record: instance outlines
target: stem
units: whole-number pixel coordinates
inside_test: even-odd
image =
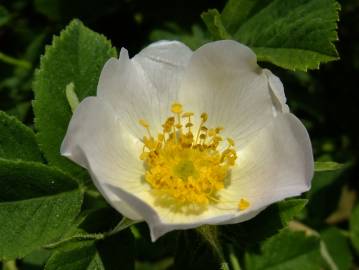
[[[232,245],[230,245],[228,246],[229,252],[229,258],[231,266],[233,270],[241,270],[240,264],[236,256],[233,248]]]
[[[79,104],[79,100],[77,95],[75,91],[75,86],[73,82],[72,82],[68,84],[67,85],[65,91],[66,97],[72,112],[76,112],[75,111]]]
[[[302,231],[309,235],[320,237],[320,233],[315,230],[312,228],[298,221],[291,221],[288,226],[290,230],[298,231]],[[324,241],[320,239],[320,253],[322,257],[326,262],[330,268],[332,270],[338,270],[338,267],[330,254]]]
[[[123,217],[121,221],[118,223],[114,229],[104,234],[105,237],[111,236],[123,230],[124,230],[129,227],[140,222],[141,221],[136,221],[129,219],[125,217]]]
[[[61,245],[74,240],[101,240],[105,238],[104,234],[98,233],[100,234],[79,234],[71,236],[72,237],[65,238],[56,242],[43,246],[46,249],[50,249],[55,248]]]
[[[27,61],[23,60],[20,60],[7,55],[1,52],[0,53],[0,61],[1,61],[8,64],[19,67],[27,69],[31,69],[31,63]]]
[[[222,262],[221,265],[221,270],[230,270],[230,269],[227,262]]]
[[[122,218],[122,219],[115,228],[109,231],[104,233],[100,233],[86,234],[87,233],[77,234],[69,237],[50,244],[44,246],[45,249],[50,249],[55,248],[63,244],[76,240],[82,241],[89,240],[96,240],[94,241],[102,240],[119,232],[135,224],[141,222],[139,221],[134,221],[129,219],[125,217]]]
[[[225,258],[220,241],[219,240],[217,228],[216,226],[208,225],[203,225],[195,230],[197,230],[197,231],[209,245],[218,257],[221,263],[221,270],[230,270],[228,263]]]

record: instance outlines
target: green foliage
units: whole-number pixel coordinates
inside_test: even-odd
[[[210,37],[207,32],[203,30],[200,26],[196,25],[192,26],[191,32],[186,31],[181,28],[175,24],[169,24],[166,26],[167,30],[153,30],[150,35],[150,40],[154,41],[163,40],[178,40],[184,43],[192,49],[194,50],[206,43],[210,41]]]
[[[58,247],[49,259],[44,269],[71,269],[75,270],[100,269],[118,269],[120,265],[123,270],[129,270],[134,268],[134,240],[130,231],[122,231],[122,232],[109,236],[107,236],[102,239],[74,239],[65,243]]]
[[[57,239],[67,230],[74,219],[79,212],[82,202],[82,194],[78,188],[77,183],[72,179],[58,170],[38,163],[21,161],[11,161],[0,159],[0,185],[2,189],[0,196],[0,218],[1,222],[0,231],[0,260],[6,260],[23,257],[32,251]]]
[[[287,226],[289,221],[299,214],[306,204],[308,200],[300,199],[290,199],[275,204],[269,207],[264,211],[259,214],[256,218],[243,223],[225,226],[221,229],[224,239],[231,242],[233,241],[233,245],[237,248],[242,250],[248,246],[254,245],[277,233],[278,231]]]
[[[116,55],[115,49],[111,47],[110,42],[100,35],[86,28],[81,22],[74,19],[66,29],[62,31],[59,37],[55,37],[51,46],[47,48],[45,54],[42,58],[40,68],[36,73],[34,82],[35,100],[33,104],[35,116],[35,126],[38,131],[37,136],[40,147],[50,164],[57,166],[77,178],[83,181],[88,181],[90,176],[81,168],[60,155],[59,151],[61,143],[64,137],[72,112],[66,97],[66,88],[69,83],[73,83],[75,92],[80,101],[88,96],[95,95],[97,84],[101,69],[106,61],[111,57]]]
[[[321,232],[321,237],[324,242],[328,252],[330,256],[333,260],[338,269],[339,270],[347,270],[351,269],[352,261],[352,256],[348,241],[348,240],[338,228],[332,227]]]
[[[312,236],[307,238],[303,232],[293,232],[286,230],[262,243],[259,254],[253,253],[246,253],[245,262],[246,270],[258,270],[262,269],[279,270],[305,269],[310,270],[317,270],[323,268],[324,262],[320,253],[320,243],[319,238]]]
[[[338,54],[332,42],[337,40],[336,27],[336,23],[338,16],[339,5],[334,0],[277,0],[267,1],[230,0],[220,15],[217,10],[210,10],[202,14],[203,19],[215,39],[235,39],[251,47],[255,52],[259,61],[267,61],[284,68],[292,70],[303,70],[319,68],[319,64],[334,60],[338,58]]]
[[[343,185],[343,174],[348,167],[344,165],[341,169],[324,171],[317,171],[314,176],[311,189],[307,194],[309,202],[306,208],[307,212],[306,223],[312,226],[320,224],[323,220],[329,216],[336,208],[340,197],[340,191]]]
[[[354,209],[352,215],[350,219],[350,238],[353,245],[355,249],[357,254],[359,254],[359,205],[357,205]]]
[[[339,170],[345,167],[345,164],[336,163],[336,162],[329,161],[327,162],[315,162],[315,171],[317,172],[328,171],[332,171]]]
[[[217,228],[212,226],[205,226],[196,231],[198,233],[190,232],[185,232],[180,235],[175,260],[175,269],[196,269],[203,267],[206,269],[218,269],[220,264],[223,264],[224,260],[222,248],[225,249],[229,244],[233,245],[235,254],[239,255],[249,248],[254,247],[263,241],[274,235],[287,226],[288,222],[294,218],[303,208],[306,204],[308,200],[298,199],[292,199],[277,203],[269,207],[255,218],[246,222],[237,224],[221,226]],[[188,250],[192,248],[193,250],[189,255]],[[211,260],[207,259],[211,256]],[[236,256],[233,253],[232,257]]]
[[[28,255],[26,256],[22,259],[22,263],[23,267],[20,269],[33,270],[43,270],[45,264],[49,258],[50,254],[51,256],[51,251],[49,250],[43,249],[39,249],[32,252]]]
[[[226,29],[222,23],[221,16],[217,10],[215,9],[211,9],[201,15],[201,16],[203,20],[206,24],[208,28],[214,39],[231,39],[231,36],[228,34]]]
[[[3,112],[0,111],[0,158],[9,159],[18,159],[30,161],[42,161],[41,154],[36,142],[35,135],[31,129],[24,125],[14,117],[12,117]]]
[[[100,257],[96,249],[95,242],[93,241],[83,241],[79,242],[68,243],[60,249],[55,251],[48,261],[45,267],[45,270],[101,270],[105,269],[102,262]]]

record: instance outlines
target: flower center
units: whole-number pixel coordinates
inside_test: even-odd
[[[221,144],[225,142],[219,133],[224,129],[220,127],[210,129],[205,126],[208,117],[207,113],[202,113],[200,123],[195,132],[193,132],[194,126],[192,122],[193,113],[189,112],[183,112],[182,105],[178,103],[173,103],[171,110],[173,115],[168,118],[162,126],[164,130],[155,137],[151,134],[148,123],[144,120],[139,121],[142,126],[147,130],[147,135],[143,137],[143,150],[140,157],[146,167],[145,180],[151,187],[153,192],[167,202],[173,202],[178,205],[194,205],[205,206],[211,203],[215,203],[219,201],[218,192],[226,186],[226,180],[230,170],[235,164],[237,157],[234,147],[234,142],[231,138],[227,138],[227,142],[222,151],[219,150]]]
[[[189,177],[194,177],[197,175],[197,171],[192,161],[190,160],[180,160],[176,166],[175,164],[173,171],[174,175],[180,178],[185,181],[188,180]]]

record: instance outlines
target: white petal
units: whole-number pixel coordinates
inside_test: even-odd
[[[273,104],[274,110],[275,115],[277,115],[277,112],[285,113],[289,112],[289,108],[287,104],[286,103],[286,98],[283,85],[279,78],[273,74],[270,70],[266,69],[263,70],[266,75],[268,79],[269,86]]]
[[[147,192],[138,193],[133,197],[130,192],[126,195],[128,200],[144,217],[149,224],[153,240],[172,230],[193,228],[205,224],[231,224],[245,221],[255,216],[269,205],[285,198],[298,195],[308,190],[313,173],[313,159],[310,141],[307,132],[299,120],[293,114],[279,114],[276,118],[264,129],[239,153],[238,167],[233,171],[231,185],[219,193],[223,202],[215,205],[210,205],[208,210],[196,215],[184,214],[173,212],[167,207],[162,207],[155,203],[155,199]],[[238,212],[237,204],[242,197],[250,202],[250,208]],[[123,190],[114,189],[123,195]]]
[[[273,104],[271,99],[267,77],[256,63],[256,56],[249,48],[235,41],[226,40],[208,43],[195,51],[189,63],[184,77],[184,81],[179,92],[179,99],[188,109],[200,114],[202,112],[207,112],[209,117],[207,127],[215,127],[219,126],[224,127],[223,135],[233,138],[239,146],[243,145],[247,141],[261,129],[270,122],[273,117],[272,108]]]
[[[103,184],[106,182],[117,184],[121,180],[126,178],[131,179],[135,176],[139,175],[143,170],[135,160],[134,153],[139,151],[136,145],[138,140],[128,137],[131,136],[121,130],[116,120],[113,110],[99,98],[93,97],[88,97],[80,103],[70,122],[69,127],[61,147],[61,154],[67,157],[82,166],[88,169],[93,176],[95,171],[100,177],[92,177],[96,186],[111,205],[124,215],[135,220],[142,220],[142,217],[131,207],[127,203],[123,201]],[[126,146],[125,148],[122,142],[127,135]]]
[[[314,164],[312,150],[310,140],[307,131],[300,121],[293,114],[278,114],[271,124],[261,131],[245,148],[238,152],[237,166],[232,172],[231,186],[220,193],[226,198],[238,199],[243,198],[248,200],[251,204],[250,208],[254,210],[260,209],[272,203],[289,197],[296,196],[310,189],[310,185],[314,169]],[[236,222],[235,218],[232,222]]]
[[[182,78],[184,68],[192,54],[191,50],[183,44],[179,42],[169,42],[163,41],[152,44],[144,49],[137,55],[133,59],[129,59],[127,51],[122,48],[119,60],[111,59],[107,62],[101,73],[98,88],[98,96],[102,97],[112,105],[123,125],[139,138],[144,135],[144,130],[138,123],[138,119],[145,119],[154,133],[161,130],[161,125],[168,116],[171,103],[177,100],[177,94],[180,82]]]
[[[198,215],[194,215],[182,214],[171,211],[168,207],[161,207],[156,204],[153,197],[148,192],[144,192],[135,194],[129,191],[127,191],[117,186],[108,185],[108,188],[112,190],[120,197],[124,199],[140,213],[142,214],[150,229],[152,242],[154,241],[167,232],[175,230],[181,230],[193,228],[206,224],[214,225],[217,224],[226,224],[233,223],[234,218],[238,218],[236,222],[242,222],[251,219],[263,209],[258,209],[238,212],[237,208],[227,209],[220,209],[218,206],[214,207],[210,206],[208,210]]]

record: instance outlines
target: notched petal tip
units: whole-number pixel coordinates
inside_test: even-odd
[[[191,50],[188,46],[181,42],[176,40],[161,40],[150,44],[150,45],[147,46],[147,48],[156,47],[162,47],[162,46],[166,47],[173,46],[173,45],[181,47],[186,48],[189,50]]]
[[[289,108],[287,104],[285,103],[287,102],[284,90],[284,87],[280,79],[276,76],[269,70],[267,69],[263,69],[263,71],[268,81],[268,84],[271,98],[273,103],[274,110],[273,112],[275,116],[277,112],[285,113],[289,113]]]
[[[179,68],[183,68],[188,64],[189,60],[193,53],[191,49],[184,44],[178,41],[171,41],[163,40],[151,44],[139,52],[133,59],[138,62],[146,69],[146,73],[151,66],[148,66],[149,63],[154,62],[158,64],[168,68],[170,66]]]
[[[211,42],[202,46],[194,52],[194,55],[199,54],[203,54],[207,55],[207,59],[218,64],[223,66],[223,68],[235,68],[239,66],[242,68],[240,69],[247,68],[256,71],[258,70],[257,59],[256,54],[247,46],[243,44],[233,40],[221,40],[217,41]]]
[[[128,50],[126,48],[122,47],[120,51],[119,58],[120,59],[129,59],[129,57]]]
[[[79,137],[81,136],[82,132],[83,124],[86,119],[88,119],[88,112],[95,110],[95,108],[99,106],[99,102],[98,98],[94,97],[86,97],[79,105],[75,111],[71,119],[65,136],[61,144],[60,149],[60,154],[68,158],[74,162],[85,168],[88,168],[88,163],[87,158],[80,145]]]

